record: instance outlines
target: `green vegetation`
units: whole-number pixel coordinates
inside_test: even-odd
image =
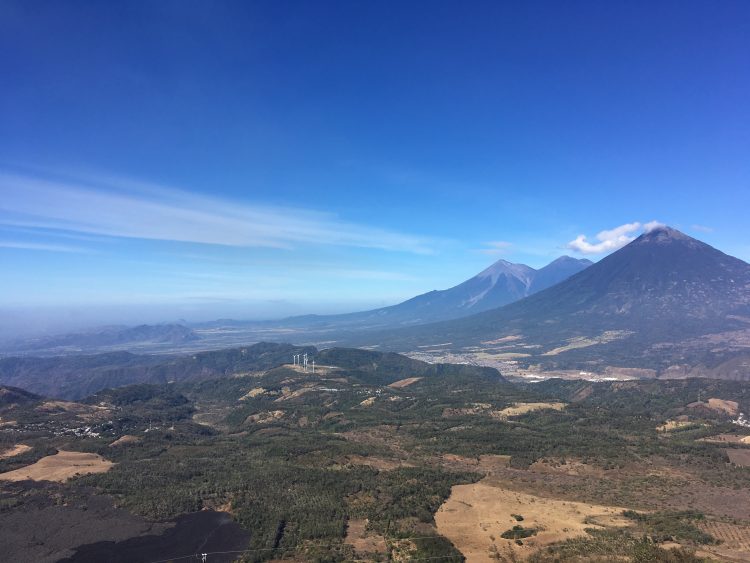
[[[702,531],[693,524],[694,521],[706,520],[702,513],[688,511],[676,512],[641,513],[631,510],[626,510],[623,515],[637,522],[643,527],[650,538],[655,542],[676,541],[687,541],[694,544],[710,544],[717,543],[717,540],[710,535]]]
[[[532,555],[528,561],[532,563],[550,563],[554,562],[571,563],[584,560],[589,561],[616,561],[625,560],[637,563],[701,563],[707,560],[696,556],[693,551],[681,548],[668,550],[661,548],[648,538],[634,536],[626,531],[620,530],[606,530],[588,529],[589,536],[568,540],[557,546],[552,546]]]
[[[528,386],[508,384],[493,370],[468,366],[430,366],[396,355],[338,349],[321,354],[318,365],[330,366],[313,375],[285,367],[256,369],[244,362],[242,375],[163,384],[140,384],[100,392],[83,401],[84,415],[73,409],[40,409],[40,397],[23,397],[0,411],[7,418],[11,412],[17,425],[0,431],[0,444],[28,443],[32,450],[0,462],[0,470],[16,469],[60,448],[94,452],[117,463],[108,473],[81,477],[59,487],[61,495],[109,494],[117,505],[151,520],[169,520],[181,514],[208,508],[227,510],[251,535],[247,561],[289,558],[341,562],[359,557],[345,540],[350,520],[367,520],[367,531],[385,538],[382,559],[395,555],[413,558],[439,557],[460,562],[461,554],[434,527],[434,516],[455,485],[475,482],[484,476],[478,461],[485,454],[509,455],[511,468],[495,473],[509,487],[535,494],[638,508],[625,514],[634,526],[618,531],[590,529],[589,535],[544,549],[532,561],[569,561],[625,555],[635,561],[698,561],[689,551],[665,551],[656,544],[669,539],[697,546],[715,542],[695,524],[704,516],[696,511],[645,512],[685,489],[685,478],[632,467],[689,467],[694,483],[740,490],[750,488],[750,470],[730,467],[720,446],[695,440],[732,429],[723,413],[686,408],[699,393],[738,401],[744,409],[750,394],[743,383],[703,381],[652,381],[600,383],[549,381]],[[515,402],[565,401],[564,410],[539,410],[506,419],[493,415]],[[500,537],[522,543],[538,531],[519,514],[511,515],[518,523]],[[669,435],[656,430],[665,420],[687,415],[699,428]],[[9,501],[0,493],[1,506],[23,511],[25,496]],[[227,373],[234,371],[230,353],[212,361]],[[573,461],[590,473],[580,478],[565,476]],[[396,390],[386,384],[410,377],[423,379]],[[138,438],[124,445],[109,445],[124,435]],[[541,464],[551,473],[536,472]]]
[[[520,525],[514,525],[511,529],[507,530],[501,534],[501,537],[505,539],[511,539],[515,540],[527,538],[533,536],[537,534],[538,530],[531,528],[525,528]]]

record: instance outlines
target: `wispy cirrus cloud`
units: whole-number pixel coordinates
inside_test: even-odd
[[[492,241],[484,243],[485,248],[477,249],[476,252],[492,256],[503,255],[507,253],[513,245],[509,242],[505,241]]]
[[[96,178],[73,182],[10,174],[0,172],[0,224],[42,229],[53,229],[104,236],[174,241],[244,247],[289,248],[305,244],[350,246],[425,254],[433,252],[431,239],[343,220],[332,214],[297,208],[259,205],[202,195],[156,185],[111,178]]]
[[[648,232],[658,227],[663,226],[663,224],[657,221],[653,221],[643,224],[639,222],[627,223],[611,229],[601,231],[595,236],[596,242],[590,242],[585,235],[581,234],[572,241],[568,242],[565,248],[584,254],[600,254],[613,251],[618,249],[633,241],[640,232]]]
[[[91,253],[90,249],[79,247],[64,245],[40,243],[28,242],[6,241],[0,240],[0,248],[27,250],[70,253]]]

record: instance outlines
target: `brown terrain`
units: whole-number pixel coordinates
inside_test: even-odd
[[[374,532],[367,531],[366,527],[368,522],[366,519],[353,519],[348,521],[345,542],[353,547],[358,556],[363,557],[369,554],[384,554],[387,550],[387,545],[384,537]]]
[[[423,377],[411,377],[407,378],[394,382],[387,386],[394,389],[401,389],[409,386],[421,380]]]
[[[630,524],[622,515],[623,508],[552,499],[513,491],[490,479],[485,479],[477,483],[453,486],[450,498],[440,507],[435,516],[438,532],[447,537],[466,558],[468,563],[482,563],[496,560],[496,554],[525,557],[545,546],[571,538],[586,535],[585,528],[610,527],[622,527]],[[504,539],[500,535],[518,525],[536,531],[532,536],[523,539],[520,546],[512,539]]]
[[[67,401],[54,400],[52,401],[47,401],[36,407],[37,411],[53,415],[58,412],[72,413],[82,420],[93,420],[99,418],[105,417],[111,412],[108,407],[101,405],[90,405]]]
[[[742,467],[750,467],[750,449],[740,449],[733,448],[725,450],[732,464]]]
[[[140,437],[132,435],[123,435],[123,436],[109,444],[109,447],[114,447],[141,442],[142,439]]]
[[[32,449],[29,445],[19,444],[5,450],[0,451],[0,459],[4,459],[14,457],[21,454],[31,450]]]
[[[655,428],[659,432],[672,432],[687,428],[693,426],[697,424],[688,420],[670,420]]]
[[[561,410],[565,408],[566,404],[561,402],[538,402],[536,403],[516,403],[509,407],[501,410],[496,414],[501,418],[505,418],[522,415],[533,411],[549,409],[554,410]]]
[[[750,446],[750,436],[746,436],[731,434],[718,434],[718,435],[706,437],[699,440],[702,441],[713,443],[741,444]]]
[[[52,481],[63,482],[78,475],[107,472],[114,464],[96,454],[59,450],[57,454],[45,457],[33,464],[19,469],[0,474],[0,480],[17,481],[31,480],[38,481]]]
[[[687,408],[705,408],[732,416],[738,415],[739,410],[739,406],[737,402],[728,400],[724,400],[716,398],[711,398],[706,402],[697,401],[689,404]]]
[[[515,403],[510,406],[500,410],[492,409],[492,405],[485,403],[473,403],[470,407],[454,408],[444,408],[442,415],[445,418],[469,415],[486,415],[503,420],[535,411],[548,409],[553,410],[563,410],[567,404],[559,402],[536,402],[534,403]]]
[[[725,412],[725,413],[733,416],[738,414],[738,403],[734,401],[718,399],[719,398],[709,398],[708,401],[708,407],[718,412]]]
[[[722,542],[718,545],[705,548],[706,554],[710,557],[717,558],[721,561],[750,561],[750,526],[744,526],[726,522],[712,521],[706,521],[699,525],[701,529]]]

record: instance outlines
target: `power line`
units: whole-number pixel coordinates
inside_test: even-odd
[[[175,561],[190,559],[196,559],[200,561],[208,561],[206,556],[217,555],[224,555],[253,553],[267,551],[275,551],[281,548],[259,548],[242,550],[228,551],[221,551],[197,553],[155,561],[149,563],[169,563]],[[422,558],[414,558],[408,559],[405,561],[422,561],[451,558],[460,557],[459,555],[448,555],[444,556],[438,556]],[[390,541],[404,541],[428,539],[437,539],[441,536],[423,536],[421,537],[394,538]],[[369,560],[362,560],[356,559],[351,561],[354,563],[366,562]],[[316,544],[306,544],[314,547]],[[319,546],[324,544],[317,544]]]

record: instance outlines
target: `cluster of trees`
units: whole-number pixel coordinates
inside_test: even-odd
[[[319,354],[319,362],[340,367],[328,375],[301,373],[281,366],[253,376],[201,379],[161,385],[137,385],[100,392],[86,402],[113,405],[111,426],[102,436],[77,439],[76,449],[96,452],[118,463],[107,473],[77,478],[68,487],[93,486],[133,512],[160,521],[205,508],[229,508],[239,523],[251,532],[248,560],[264,560],[304,552],[305,558],[336,561],[353,557],[344,540],[349,520],[367,518],[370,529],[393,541],[416,536],[413,557],[461,558],[447,539],[414,530],[429,522],[454,485],[478,480],[480,475],[446,470],[434,460],[446,452],[474,458],[483,454],[510,454],[512,467],[525,468],[537,460],[575,458],[606,469],[621,467],[634,459],[657,456],[712,471],[713,480],[726,484],[730,474],[721,448],[694,440],[708,431],[704,426],[666,437],[654,429],[666,419],[681,413],[699,392],[748,403],[750,393],[733,382],[629,382],[625,385],[551,381],[525,387],[510,385],[493,370],[468,366],[432,366],[393,354],[335,349]],[[627,533],[592,533],[588,539],[569,542],[539,556],[573,561],[577,557],[627,554],[642,557],[660,553],[653,542],[668,537],[699,543],[708,540],[695,525],[694,514],[631,515],[648,539],[640,540]],[[223,373],[283,361],[290,349],[265,345],[179,359],[193,370],[199,367]],[[488,414],[516,402],[567,401],[565,410],[539,410],[503,421]],[[401,457],[408,450],[412,466],[383,471],[346,462],[353,456]],[[195,424],[193,414],[211,408],[226,415],[218,429]],[[405,450],[385,440],[357,440],[344,437],[373,435],[386,428]],[[750,486],[750,471],[731,470],[733,485]],[[108,444],[123,434],[137,434],[140,440],[114,449]],[[386,384],[409,377],[422,377],[420,381],[398,390]],[[31,457],[61,441],[41,438]],[[508,534],[520,542],[529,529],[520,524]],[[726,416],[707,414],[714,430],[726,423]],[[282,414],[262,421],[248,416],[276,411]],[[264,392],[246,396],[255,387]],[[28,417],[41,416],[30,408]]]
[[[341,466],[334,463],[343,453],[367,453],[355,445],[350,447],[340,439],[322,437],[315,442],[310,432],[287,433],[278,443],[274,439],[255,436],[240,438],[219,437],[182,440],[153,457],[154,451],[146,444],[133,444],[131,451],[142,451],[143,456],[132,454],[107,473],[80,478],[79,484],[96,486],[133,512],[158,520],[170,519],[186,512],[229,505],[238,522],[252,533],[249,549],[273,549],[252,554],[257,560],[294,553],[323,542],[342,544],[349,518],[367,518],[372,528],[389,537],[410,534],[404,523],[411,519],[432,523],[433,514],[447,497],[453,484],[471,481],[479,476],[452,473],[432,468],[405,468],[382,472],[363,466]],[[449,543],[437,537],[432,541],[421,541],[417,548],[431,552],[451,553]],[[309,462],[308,454],[323,451],[328,459],[328,465]]]

